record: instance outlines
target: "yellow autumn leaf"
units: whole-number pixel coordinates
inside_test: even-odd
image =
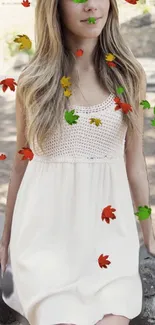
[[[108,61],[112,62],[115,58],[115,57],[112,53],[108,53],[105,58],[106,61]]]
[[[67,89],[64,91],[64,96],[66,97],[70,97],[72,94],[71,90]]]
[[[16,35],[19,36],[15,38],[14,41],[14,42],[18,43],[22,43],[21,44],[19,48],[20,50],[25,49],[29,49],[27,50],[31,49],[32,43],[28,36],[24,34],[22,35]]]
[[[90,120],[90,124],[94,123],[96,126],[102,125],[101,119],[95,118],[91,118]]]
[[[67,87],[71,86],[70,80],[69,82],[70,77],[67,77],[63,76],[60,81],[61,84],[63,88],[67,88]]]

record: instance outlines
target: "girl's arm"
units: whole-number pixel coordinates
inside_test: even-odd
[[[18,88],[17,86],[16,97],[16,125],[17,135],[16,150],[13,163],[8,190],[6,207],[4,227],[1,241],[4,246],[8,246],[10,241],[10,239],[12,220],[13,212],[17,194],[28,163],[28,161],[21,161],[21,155],[17,152],[24,147],[28,147],[28,143],[26,146],[25,129],[25,124],[24,107],[22,102],[18,94]]]
[[[149,200],[149,185],[147,171],[146,164],[143,151],[143,136],[144,116],[142,107],[138,107],[139,116],[138,125],[139,131],[140,129],[140,134],[133,135],[133,139],[130,144],[128,143],[129,139],[128,131],[126,138],[126,143],[129,147],[126,150],[126,166],[127,174],[131,191],[135,212],[137,212],[139,206],[144,206],[146,205],[150,207]],[[151,217],[148,218],[139,222],[142,230],[144,242],[147,248],[151,242],[154,240],[154,236]],[[142,79],[142,83],[140,91],[140,101],[146,99],[146,77],[145,72]]]

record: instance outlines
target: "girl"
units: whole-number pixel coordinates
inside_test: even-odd
[[[17,148],[8,196],[6,223],[3,236],[3,248],[10,246],[10,254],[14,280],[17,291],[25,316],[31,325],[75,324],[80,325],[126,325],[142,311],[142,287],[139,271],[139,241],[133,207],[148,205],[148,183],[143,148],[143,111],[139,103],[145,99],[146,80],[144,71],[131,52],[120,35],[116,0],[38,0],[36,6],[36,51],[33,58],[20,76],[18,82],[16,101],[17,131]],[[155,247],[151,219],[141,221],[145,245],[151,253],[155,254]],[[18,151],[23,147],[28,149],[22,152],[32,161],[20,161]],[[118,96],[118,87],[123,87],[124,91]]]

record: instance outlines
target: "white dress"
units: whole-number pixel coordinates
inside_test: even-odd
[[[52,325],[60,323],[67,323],[81,325],[94,325],[106,314],[110,313],[124,316],[130,319],[134,318],[141,312],[142,304],[142,285],[139,273],[139,250],[140,246],[136,223],[126,171],[124,155],[125,138],[127,126],[123,120],[123,114],[121,110],[115,111],[114,94],[111,95],[101,104],[88,107],[76,106],[71,107],[79,117],[77,124],[69,125],[64,117],[61,137],[58,131],[49,138],[45,147],[47,155],[34,153],[34,158],[29,163],[19,189],[14,210],[10,243],[10,256],[14,280],[16,288],[24,314],[31,325]],[[102,123],[98,126],[90,122],[90,118],[100,119]]]

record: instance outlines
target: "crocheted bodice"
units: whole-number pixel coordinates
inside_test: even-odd
[[[61,135],[59,130],[57,130],[49,137],[44,146],[46,155],[37,147],[37,151],[30,145],[36,160],[56,160],[65,161],[69,160],[74,161],[94,160],[94,161],[106,158],[110,159],[123,157],[124,153],[125,136],[127,130],[127,126],[123,119],[123,112],[120,110],[115,111],[116,104],[114,100],[115,95],[111,94],[103,103],[87,107],[85,106],[77,106],[73,105],[68,107],[68,111],[75,110],[75,114],[79,116],[77,123],[70,125],[66,120],[64,116],[63,119]],[[95,119],[100,119],[101,123],[97,126],[94,122],[90,124],[90,118]]]

